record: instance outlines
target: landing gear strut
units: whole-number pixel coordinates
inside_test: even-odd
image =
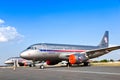
[[[67,66],[68,67],[72,66],[68,61]]]
[[[33,65],[31,66],[35,67],[35,61],[33,59]]]

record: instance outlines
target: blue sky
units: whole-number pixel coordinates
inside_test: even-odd
[[[67,44],[94,45],[98,45],[105,31],[108,30],[110,33],[110,45],[120,45],[120,0],[35,0],[29,0],[31,1],[25,0],[19,0],[21,1],[15,0],[0,0],[0,7],[1,5],[0,12],[0,63],[3,64],[4,60],[5,60],[10,57],[15,56],[19,56],[20,52],[26,48],[30,45],[36,43],[46,42],[49,43],[63,43]],[[120,59],[120,51],[118,50],[97,59],[102,59],[106,58],[111,59]]]

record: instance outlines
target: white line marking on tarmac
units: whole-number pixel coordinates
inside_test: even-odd
[[[35,69],[35,70],[48,71],[52,71],[65,72],[70,72],[83,73],[89,73],[96,74],[100,74],[105,75],[103,74],[108,75],[120,75],[120,73],[116,73],[106,72],[101,72],[89,71],[82,71],[70,70],[59,70],[47,69]]]

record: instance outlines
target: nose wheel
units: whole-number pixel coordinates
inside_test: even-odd
[[[68,62],[67,65],[67,67],[69,67],[73,65]]]
[[[44,65],[40,65],[40,69],[44,69],[46,67]]]
[[[35,67],[35,60],[33,60],[33,62],[32,66]]]

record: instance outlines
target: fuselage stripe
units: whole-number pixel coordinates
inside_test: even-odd
[[[54,50],[44,49],[40,49],[41,52],[85,52],[85,50]]]

